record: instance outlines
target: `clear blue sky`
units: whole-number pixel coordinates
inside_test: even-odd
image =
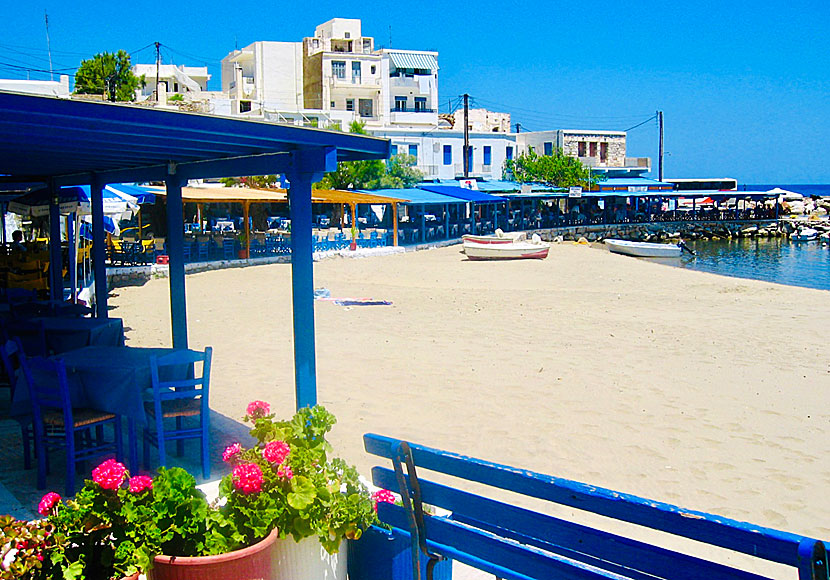
[[[48,69],[44,15],[47,9],[54,69],[77,67],[81,59],[102,51],[126,50],[134,53],[134,62],[155,62],[152,49],[138,50],[156,41],[163,43],[163,62],[196,66],[208,64],[213,75],[210,88],[220,88],[219,60],[232,50],[258,40],[297,41],[312,34],[316,25],[334,17],[362,18],[364,35],[374,36],[379,46],[392,47],[440,51],[439,93],[444,106],[466,91],[478,105],[511,113],[528,130],[568,129],[628,129],[662,109],[665,116],[665,177],[736,177],[740,183],[830,183],[830,0],[721,1],[513,2],[482,0],[476,3],[370,1],[337,3],[255,2],[241,3],[213,0],[194,2],[156,1],[134,2],[89,0],[30,2],[0,0],[4,21],[0,50],[0,77],[19,78],[26,74],[7,65]],[[629,132],[628,155],[652,157],[655,176],[658,133],[654,120]]]

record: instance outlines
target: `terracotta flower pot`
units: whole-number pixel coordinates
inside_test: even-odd
[[[255,545],[229,553],[211,556],[191,557],[183,557],[155,556],[153,568],[148,572],[148,580],[267,580],[275,577],[277,565],[274,547],[279,538],[276,528],[264,539]]]

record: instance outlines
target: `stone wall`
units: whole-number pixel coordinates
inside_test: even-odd
[[[626,136],[595,134],[587,133],[583,134],[565,133],[562,138],[562,148],[564,153],[569,156],[574,157],[594,157],[599,161],[600,153],[601,143],[608,143],[608,155],[607,160],[604,165],[610,167],[625,167],[626,149]],[[596,155],[590,156],[590,143],[597,143],[597,150]],[[579,142],[585,142],[585,153],[581,156],[579,154]]]
[[[552,241],[558,238],[566,240],[576,240],[584,238],[591,242],[609,238],[637,241],[663,241],[680,237],[688,240],[701,239],[727,239],[743,237],[786,237],[796,228],[788,221],[763,220],[759,221],[668,222],[573,226],[528,231],[529,236],[533,233],[538,233],[543,240]]]

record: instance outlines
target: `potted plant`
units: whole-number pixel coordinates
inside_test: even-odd
[[[252,539],[262,535],[266,529],[277,529],[285,541],[278,543],[279,578],[346,578],[346,550],[340,551],[347,539],[358,539],[364,530],[377,520],[371,495],[360,481],[356,469],[341,459],[329,457],[332,449],[325,437],[337,420],[322,406],[300,409],[291,420],[276,421],[267,403],[255,401],[248,405],[245,421],[252,424],[251,434],[256,441],[255,447],[245,450],[238,444],[231,445],[224,452],[223,459],[232,466],[232,472],[220,483],[220,496],[225,502],[219,509],[229,526],[224,532],[226,537]],[[288,565],[293,562],[303,565],[303,570],[293,569]]]
[[[238,251],[238,257],[241,259],[247,259],[248,257],[247,235],[244,229],[238,234],[237,238],[240,248]]]

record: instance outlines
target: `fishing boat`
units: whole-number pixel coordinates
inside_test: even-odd
[[[608,247],[611,252],[638,257],[667,258],[674,258],[680,256],[685,246],[678,244],[667,244],[659,243],[639,242],[615,239],[607,239],[603,241]]]
[[[526,240],[526,234],[523,232],[517,232],[505,233],[499,227],[493,235],[482,235],[464,234],[461,240],[465,243],[490,244],[506,244]]]
[[[462,250],[470,260],[495,260],[518,259],[543,259],[547,257],[550,247],[548,243],[542,242],[538,235],[534,234],[532,240],[510,241],[506,243],[480,243],[473,241],[464,241]]]
[[[794,241],[811,241],[817,239],[818,235],[818,231],[812,228],[803,227],[796,230],[798,231],[792,233],[790,237]]]

